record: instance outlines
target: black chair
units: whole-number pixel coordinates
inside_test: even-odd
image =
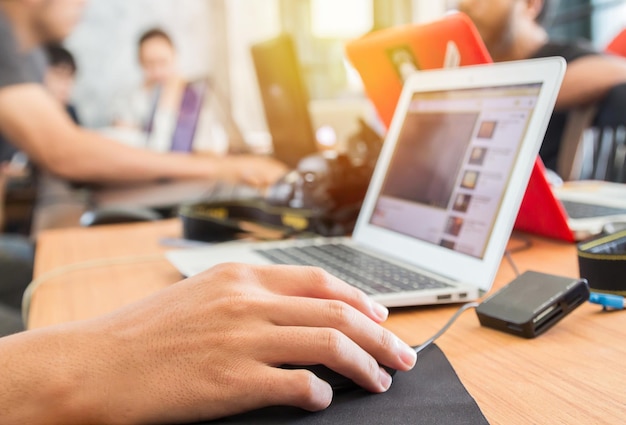
[[[620,126],[616,128],[611,127],[597,128],[593,128],[589,130],[587,135],[583,139],[583,154],[580,169],[580,174],[579,179],[584,180],[598,180],[621,183],[626,183],[626,126]]]
[[[626,84],[621,84],[613,88],[599,105],[581,109],[571,112],[564,132],[559,155],[557,173],[565,180],[598,180],[622,183],[626,183]]]

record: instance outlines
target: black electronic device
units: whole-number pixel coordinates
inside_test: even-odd
[[[301,159],[317,151],[317,145],[308,107],[309,97],[304,80],[292,38],[285,33],[275,38],[252,46],[251,51],[265,112],[267,124],[273,140],[274,156],[292,168],[295,168]]]
[[[269,189],[265,198],[203,202],[184,205],[179,210],[183,223],[184,238],[188,239],[211,242],[223,241],[235,238],[238,234],[247,233],[246,224],[251,223],[284,231],[286,235],[296,232],[311,232],[326,236],[345,236],[350,234],[354,228],[373,170],[369,164],[361,165],[353,165],[347,156],[342,155],[326,156],[322,153],[305,157],[299,164],[296,170],[289,173]]]
[[[332,211],[342,208],[354,206],[355,220],[366,193],[374,168],[370,164],[354,165],[349,157],[331,152],[326,152],[307,156],[298,163],[297,168],[285,176],[269,189],[267,196],[268,203],[276,206],[298,208],[308,208],[323,211]]]
[[[523,274],[480,304],[476,311],[481,325],[526,338],[534,338],[545,332],[578,307],[589,299],[590,292],[587,280],[562,277],[529,271]]]
[[[580,276],[588,280],[590,288],[595,292],[620,296],[626,295],[626,283],[624,277],[626,277],[626,230],[620,222],[605,227],[605,234],[586,241],[578,245],[578,257]]]

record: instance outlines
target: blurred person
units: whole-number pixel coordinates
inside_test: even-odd
[[[173,126],[173,118],[177,106],[180,102],[185,83],[184,79],[179,74],[177,62],[177,52],[171,37],[163,30],[156,28],[147,31],[140,36],[138,44],[138,58],[143,76],[143,81],[141,85],[118,99],[114,103],[114,125],[138,130],[149,131],[153,120],[160,124],[165,118],[168,122],[168,128]],[[153,115],[160,113],[158,119]]]
[[[76,126],[58,103],[43,86],[45,61],[38,46],[62,41],[79,21],[85,0],[0,0],[0,131],[4,137],[0,147],[11,146],[25,152],[32,161],[42,169],[63,178],[74,181],[104,183],[154,182],[166,179],[222,179],[261,186],[270,185],[284,174],[285,167],[273,159],[247,156],[225,157],[187,155],[171,153],[159,153],[128,147]]]
[[[593,124],[599,126],[613,126],[620,117],[615,117],[614,99],[626,98],[626,59],[600,53],[582,41],[551,41],[545,28],[551,20],[559,0],[459,0],[459,9],[470,17],[477,27],[494,61],[498,62],[555,56],[562,56],[568,63],[566,74],[549,127],[540,152],[546,166],[552,170],[556,170],[560,146],[569,111],[597,104],[600,111]]]
[[[78,113],[75,106],[71,102],[71,97],[75,82],[77,71],[77,64],[72,54],[61,45],[54,44],[46,46],[45,51],[48,61],[48,65],[45,76],[45,85],[52,95],[55,98],[63,105],[75,124],[80,125],[80,121]]]
[[[331,387],[309,371],[278,369],[281,364],[324,364],[351,379],[373,393],[385,392],[393,380],[379,364],[405,371],[415,366],[416,352],[380,325],[389,312],[356,289],[319,270],[299,267],[256,267],[226,264],[172,286],[148,298],[100,318],[17,334],[0,340],[0,415],[3,424],[174,423],[213,419],[271,405],[296,406],[313,412],[328,407],[333,396]],[[283,174],[283,168],[272,161],[245,157],[221,159],[159,154],[124,147],[75,126],[41,83],[44,73],[36,46],[65,37],[78,21],[85,0],[0,0],[0,130],[42,167],[68,178],[104,182],[153,181],[163,178],[230,178],[268,184]]]
[[[19,150],[40,169],[65,179],[79,182],[109,184],[121,184],[135,182],[156,182],[164,180],[204,179],[209,180],[219,179],[246,183],[263,187],[272,184],[284,174],[285,167],[272,159],[248,156],[226,157],[185,155],[170,153],[164,154],[128,147],[77,126],[66,113],[63,107],[43,85],[46,63],[41,46],[51,43],[59,43],[69,34],[79,20],[84,6],[85,0],[0,0],[0,135],[0,163],[13,163]],[[3,278],[0,282],[0,303],[7,303],[6,298],[12,298],[16,288],[23,288],[25,280],[6,271],[20,252],[11,242],[0,245],[0,258],[8,259],[0,268]]]

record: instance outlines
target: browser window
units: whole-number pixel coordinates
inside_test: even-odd
[[[515,162],[539,96],[541,84],[522,85],[415,94],[404,122],[382,189],[371,218],[371,224],[478,258],[483,258],[507,186],[510,180]]]

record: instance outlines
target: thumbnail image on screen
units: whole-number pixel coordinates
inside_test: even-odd
[[[474,257],[483,258],[507,187],[541,89],[539,83],[523,85],[418,93],[414,95],[405,117],[370,221],[374,225]]]

